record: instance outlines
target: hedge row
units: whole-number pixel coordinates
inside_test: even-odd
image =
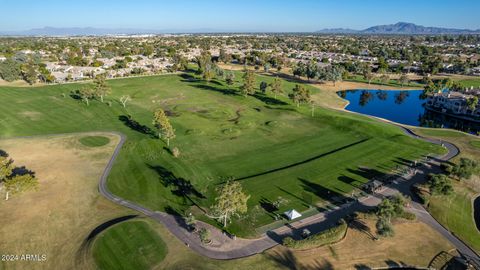
[[[346,222],[342,219],[339,225],[336,226],[317,234],[313,235],[301,240],[296,240],[290,237],[283,238],[283,245],[290,248],[295,249],[307,249],[335,243],[341,240],[345,236],[348,226]]]

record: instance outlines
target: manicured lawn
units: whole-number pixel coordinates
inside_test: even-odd
[[[309,205],[327,201],[334,196],[340,196],[365,183],[374,175],[386,172],[400,163],[402,159],[414,159],[426,154],[441,151],[438,147],[406,137],[398,128],[357,115],[320,108],[316,108],[314,117],[310,117],[310,107],[292,105],[286,96],[295,84],[284,81],[284,94],[275,99],[271,94],[245,97],[236,93],[240,84],[239,80],[232,86],[228,86],[222,81],[213,80],[209,83],[199,80],[191,74],[111,80],[107,82],[112,88],[112,93],[104,103],[92,101],[89,106],[68,96],[70,91],[80,88],[78,84],[26,88],[0,87],[0,107],[4,109],[0,122],[0,137],[6,137],[87,131],[117,131],[126,134],[128,138],[109,176],[108,187],[114,194],[156,210],[167,210],[182,213],[194,204],[206,209],[213,203],[215,187],[230,178],[241,179],[244,188],[251,196],[248,214],[234,221],[228,229],[239,236],[252,235],[254,228],[270,223],[275,219],[261,207],[282,197],[284,202],[277,212],[292,208],[302,211],[308,209]],[[165,148],[166,144],[154,136],[152,113],[158,106],[167,111],[177,135],[171,142],[171,147],[178,147],[181,154],[179,158],[174,158]],[[185,197],[174,184],[189,181],[193,187]],[[127,93],[133,99],[124,109],[117,100]],[[273,81],[273,77],[257,76],[257,83]],[[313,92],[319,92],[314,88],[306,86]],[[237,73],[235,78],[241,78],[241,73]]]
[[[396,80],[390,80],[386,83],[381,82],[380,79],[376,78],[370,82],[371,84],[384,85],[388,86],[407,87],[421,87],[421,84],[413,82],[410,82],[403,85]],[[348,81],[357,82],[368,83],[368,80],[364,79],[363,76],[358,75],[354,75],[349,79],[345,80]]]
[[[168,252],[167,246],[157,233],[151,229],[149,223],[142,221],[128,221],[114,226],[108,229],[97,237],[94,243],[93,250],[93,255],[96,263],[99,269],[150,269],[155,265],[161,262],[165,257]]]
[[[465,136],[465,134],[459,131],[448,130],[440,129],[420,129],[421,133],[426,135],[428,136],[447,137],[461,137]]]
[[[459,83],[463,85],[465,87],[472,87],[470,86],[476,87],[480,87],[480,78],[473,78],[471,79],[467,79],[459,80]]]
[[[79,139],[80,143],[86,146],[91,147],[99,147],[108,144],[110,140],[106,137],[100,136],[87,136]]]
[[[478,148],[480,148],[480,141],[476,140],[474,141],[470,141],[470,144],[475,147]]]
[[[467,243],[478,252],[480,249],[480,233],[477,229],[473,217],[472,200],[476,195],[476,193],[469,189],[458,184],[455,187],[455,194],[448,196],[436,196],[431,198],[428,211],[441,223]]]

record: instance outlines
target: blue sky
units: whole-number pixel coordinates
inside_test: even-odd
[[[60,27],[136,28],[147,29],[171,29],[182,30],[207,29],[233,31],[313,31],[325,28],[334,28],[339,27],[361,29],[374,25],[395,23],[399,21],[411,22],[427,26],[480,29],[480,21],[478,17],[480,1],[476,0],[328,0],[212,0],[116,0],[61,0],[0,0],[0,31],[14,31],[47,26]]]

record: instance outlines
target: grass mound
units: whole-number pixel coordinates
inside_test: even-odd
[[[165,257],[168,252],[167,246],[157,233],[145,221],[130,221],[122,223],[111,228],[99,235],[93,246],[93,255],[96,263],[99,269],[150,269],[155,265],[161,262]]]
[[[480,141],[476,140],[477,141],[470,141],[470,144],[475,147],[478,148],[480,148]]]
[[[480,251],[480,235],[477,230],[473,216],[473,212],[472,201],[477,195],[474,191],[459,184],[455,184],[455,193],[447,196],[435,196],[431,197],[428,209],[431,214],[442,224],[446,226],[447,228],[477,251]]]
[[[98,147],[106,145],[110,142],[110,139],[106,137],[102,136],[87,136],[79,139],[80,143],[85,146],[90,147]]]

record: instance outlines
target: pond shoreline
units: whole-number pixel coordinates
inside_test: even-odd
[[[480,122],[471,120],[460,116],[447,114],[433,110],[424,105],[426,101],[422,98],[423,90],[385,90],[363,89],[358,89],[354,90],[346,90],[338,91],[335,93],[347,103],[342,110],[385,119],[398,124],[415,127],[457,130],[468,134],[477,135],[480,131]]]
[[[480,195],[478,195],[473,201],[473,217],[478,231],[480,232]]]

